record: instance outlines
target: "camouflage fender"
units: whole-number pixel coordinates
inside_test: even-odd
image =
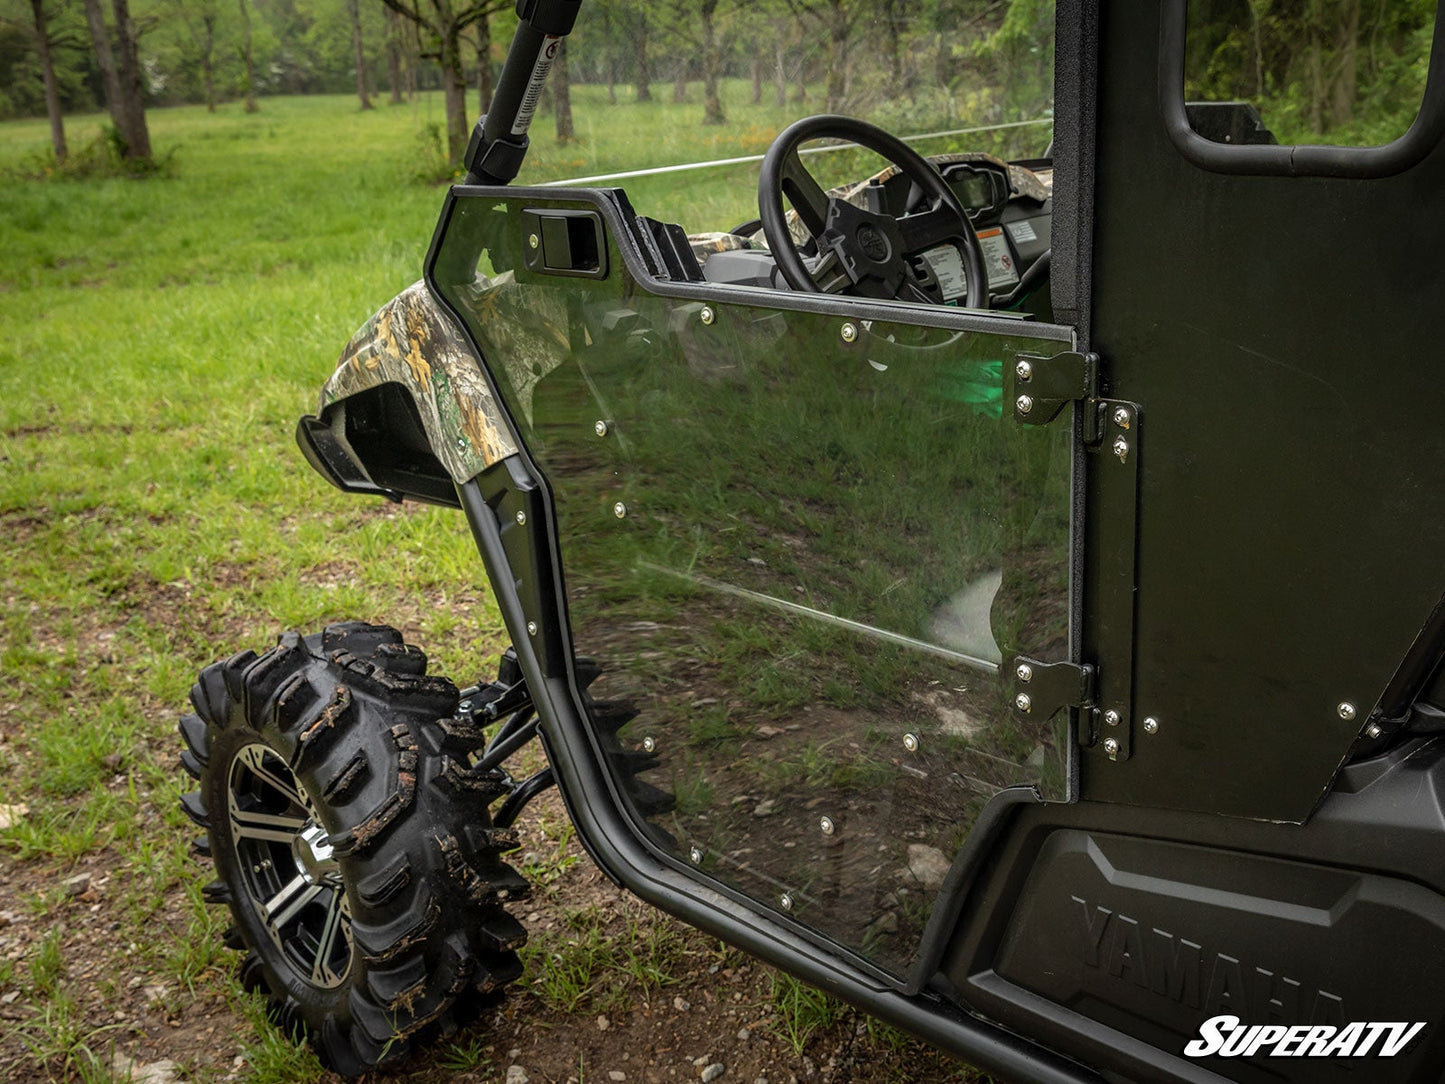
[[[432,450],[454,481],[462,483],[518,450],[483,373],[482,362],[450,316],[437,303],[421,280],[382,307],[350,340],[322,391],[319,414],[324,418],[331,405],[389,382],[404,387],[413,399]]]

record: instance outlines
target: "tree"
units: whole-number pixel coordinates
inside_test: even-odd
[[[356,89],[361,111],[373,109],[369,96],[366,69],[366,57],[359,4],[359,0],[347,0],[347,7],[351,25],[356,74]]]
[[[51,52],[51,41],[43,0],[30,0],[35,27],[36,48],[42,69],[44,92],[53,148],[57,161],[62,162],[66,160],[68,153],[57,83]]]
[[[687,55],[700,55],[703,63],[705,125],[721,125],[727,122],[719,97],[719,84],[722,68],[721,41],[717,19],[721,0],[667,0],[666,5],[659,5],[667,18],[665,30],[677,45],[673,102],[686,101]]]
[[[403,103],[403,56],[405,45],[403,39],[401,17],[396,11],[389,7],[383,7],[386,14],[386,52],[389,90],[390,94],[389,101],[391,105],[399,105]]]
[[[567,42],[565,38],[560,44],[552,68],[553,91],[557,142],[566,144],[575,140],[575,133],[570,96],[570,78],[567,56]]]
[[[151,148],[143,102],[134,26],[130,18],[127,0],[113,0],[113,9],[117,24],[116,31],[117,50],[112,51],[109,32],[98,0],[84,0],[87,20],[98,66],[101,73],[106,105],[122,145],[122,157],[132,160],[145,160],[151,157]]]
[[[244,108],[247,113],[257,112],[259,108],[255,94],[254,38],[248,0],[238,0],[242,24],[242,41],[238,49],[244,66]]]
[[[454,166],[460,166],[470,137],[466,106],[466,84],[461,48],[461,38],[464,31],[495,9],[495,0],[464,0],[460,4],[449,0],[383,0],[386,4],[431,36],[431,44],[423,46],[422,55],[437,60],[441,69],[447,124],[448,157]]]

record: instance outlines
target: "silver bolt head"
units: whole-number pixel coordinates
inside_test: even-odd
[[[529,236],[528,241],[529,247],[534,250],[538,249],[540,245],[540,238],[538,234],[534,233]]]
[[[1033,674],[1032,667],[1026,663],[1020,663],[1016,668],[1016,676],[1019,681],[1027,683],[1031,681]]]
[[[527,633],[531,636],[537,635],[539,627],[535,621],[529,621],[526,626]]]
[[[1110,709],[1105,712],[1103,717],[1106,724],[1110,726],[1118,726],[1121,720],[1120,712]]]
[[[1014,703],[1016,708],[1020,711],[1027,713],[1031,711],[1031,699],[1027,694],[1021,693],[1015,697]]]
[[[1143,722],[1143,728],[1146,733],[1152,735],[1158,733],[1160,726],[1159,721],[1153,717],[1146,717]]]
[[[614,514],[618,519],[622,519],[626,517],[628,511],[626,505],[622,502],[616,502],[613,507]]]
[[[652,736],[648,736],[643,739],[642,744],[644,751],[650,753],[655,751],[656,747],[656,740]]]
[[[835,830],[835,825],[831,818],[822,815],[819,822],[819,827],[821,832],[826,835],[832,835]]]
[[[1357,710],[1354,704],[1350,702],[1341,702],[1337,707],[1337,714],[1342,720],[1349,721],[1354,719],[1357,714]]]
[[[516,514],[515,518],[518,525],[525,525],[527,521],[526,512],[519,510]]]
[[[906,750],[910,752],[916,752],[920,745],[920,740],[917,734],[911,733],[904,734],[903,743]]]
[[[1384,732],[1382,728],[1377,724],[1371,723],[1366,729],[1366,736],[1371,739],[1377,739],[1382,736]]]
[[[716,316],[715,312],[710,306],[704,306],[700,312],[700,319],[704,325],[711,325],[715,322]]]
[[[461,451],[466,451],[468,444],[466,437],[458,437],[456,440],[456,447]]]
[[[849,322],[845,322],[842,327],[840,333],[843,341],[850,344],[856,342],[859,336],[859,330],[856,324]]]
[[[1120,407],[1113,412],[1113,422],[1118,427],[1126,430],[1130,428],[1132,422],[1132,418],[1128,408]]]
[[[594,430],[597,436],[604,437],[608,435],[609,429],[608,423],[604,420],[597,420],[594,425]]]
[[[1030,380],[1033,374],[1032,365],[1027,361],[1019,361],[1016,366],[1016,376],[1019,381],[1026,382]]]
[[[695,864],[701,864],[704,856],[703,852],[697,845],[690,848],[689,854],[691,861]]]
[[[1110,738],[1105,740],[1103,747],[1108,756],[1112,759],[1117,756],[1120,749],[1119,743],[1116,739]]]
[[[1127,440],[1121,436],[1114,441],[1112,448],[1114,454],[1122,460],[1126,458],[1129,452],[1130,448]]]
[[[794,903],[794,899],[791,893],[785,892],[780,895],[780,904],[784,910],[792,910]]]
[[[1032,411],[1034,404],[1032,397],[1025,395],[1020,395],[1016,401],[1016,408],[1019,414],[1026,415]]]
[[[472,707],[472,701],[468,699],[460,702],[458,706],[460,712],[470,712]]]

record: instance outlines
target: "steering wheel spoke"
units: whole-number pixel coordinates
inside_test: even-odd
[[[802,164],[795,148],[783,161],[781,182],[783,192],[791,202],[803,224],[815,239],[821,235],[825,227],[828,214],[829,199],[816,180]]]

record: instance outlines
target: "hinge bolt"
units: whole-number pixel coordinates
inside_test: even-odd
[[[614,514],[618,519],[624,519],[627,515],[627,508],[625,504],[621,502],[615,503],[613,508]]]
[[[536,636],[539,628],[535,621],[529,621],[526,626],[529,636]]]
[[[824,816],[820,818],[819,825],[820,831],[824,834],[830,836],[834,834],[835,829],[835,825],[831,818]]]
[[[851,344],[856,342],[859,336],[859,330],[856,324],[849,322],[845,322],[842,327],[840,332],[843,342]]]
[[[1143,722],[1143,728],[1146,733],[1151,735],[1156,734],[1159,730],[1160,725],[1157,719],[1153,717],[1146,717]]]
[[[515,518],[518,525],[523,527],[526,523],[527,519],[525,511],[519,510],[516,514]]]
[[[1022,395],[1016,399],[1016,408],[1019,414],[1026,415],[1032,411],[1034,402],[1030,396]]]
[[[1126,462],[1130,449],[1128,441],[1121,436],[1114,441],[1112,448],[1114,453],[1121,463]]]
[[[1027,683],[1031,681],[1033,674],[1032,667],[1026,663],[1020,663],[1016,668],[1016,676],[1019,681]]]
[[[784,910],[792,910],[794,903],[794,899],[791,893],[785,892],[780,895],[780,904]]]
[[[1033,374],[1033,369],[1031,364],[1027,361],[1020,360],[1016,366],[1016,376],[1019,381],[1026,382],[1030,380]]]
[[[1018,710],[1025,713],[1029,713],[1031,709],[1031,698],[1026,694],[1020,693],[1015,698],[1014,704]]]
[[[540,238],[538,234],[534,233],[529,236],[528,241],[529,247],[534,250],[538,249],[540,245]]]
[[[643,740],[642,744],[644,751],[650,753],[655,751],[656,747],[656,742],[655,738],[651,736],[647,736]]]
[[[1384,732],[1382,728],[1377,724],[1371,723],[1366,729],[1366,736],[1372,740],[1380,738]]]
[[[1111,760],[1116,759],[1120,749],[1120,744],[1116,739],[1110,738],[1105,740],[1104,745],[1104,750]]]
[[[604,420],[597,420],[594,425],[594,431],[598,437],[607,437],[609,430],[608,423]]]
[[[1126,430],[1130,428],[1132,420],[1131,415],[1128,409],[1123,407],[1117,407],[1113,413],[1113,422],[1118,428]]]
[[[1119,712],[1113,709],[1110,709],[1105,712],[1103,717],[1106,724],[1110,726],[1118,726],[1121,721],[1121,717]]]
[[[920,740],[917,734],[911,733],[904,734],[903,742],[905,749],[910,752],[916,752],[920,745]]]
[[[713,325],[716,319],[716,313],[710,306],[704,306],[700,312],[700,316],[701,322],[705,325]]]
[[[1352,720],[1356,717],[1357,711],[1354,704],[1350,702],[1341,702],[1337,707],[1337,715],[1343,720],[1348,721]]]

